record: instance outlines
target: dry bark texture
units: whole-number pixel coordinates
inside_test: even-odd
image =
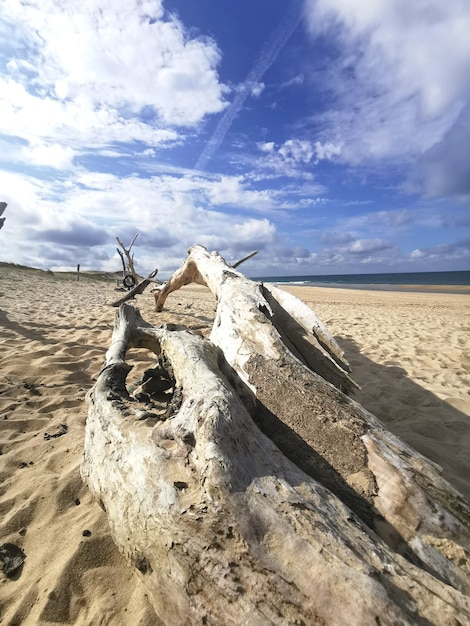
[[[155,296],[159,311],[170,292],[192,281],[206,284],[219,300],[210,342],[181,329],[149,326],[135,309],[124,304],[117,312],[115,329],[105,366],[88,397],[89,407],[82,476],[106,511],[118,546],[140,571],[159,617],[167,624],[463,624],[470,619],[468,554],[469,546],[469,506],[440,475],[437,467],[386,431],[380,422],[342,392],[354,387],[339,347],[312,311],[293,296],[247,279],[216,254],[196,245],[190,251],[187,262]],[[156,367],[148,372],[131,398],[124,385],[129,368],[125,360],[127,349],[138,347],[151,350],[159,357]]]

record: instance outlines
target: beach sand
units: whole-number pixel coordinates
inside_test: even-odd
[[[87,409],[84,398],[98,374],[111,339],[115,310],[109,304],[120,296],[113,281],[82,276],[80,281],[43,272],[11,267],[0,267],[0,544],[11,543],[19,546],[27,557],[23,566],[11,579],[0,573],[0,624],[9,626],[55,624],[141,626],[160,624],[133,569],[123,560],[111,538],[106,517],[82,482],[79,474]],[[355,394],[355,399],[415,448],[440,465],[446,478],[470,500],[470,295],[371,291],[302,287],[288,287],[316,311],[345,352],[361,390]],[[164,313],[155,313],[153,295],[147,291],[134,301],[147,321],[156,324],[173,321],[208,335],[215,311],[215,300],[206,288],[191,285],[169,296]],[[131,350],[130,360],[135,366],[128,379],[131,384],[153,361],[150,355]]]

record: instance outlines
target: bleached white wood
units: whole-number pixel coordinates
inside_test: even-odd
[[[229,361],[237,360],[243,372],[242,363],[251,352],[246,345],[250,340],[250,327],[256,334],[255,343],[267,350],[267,356],[279,357],[277,345],[282,345],[282,351],[286,350],[278,336],[281,329],[285,330],[290,340],[295,342],[299,358],[312,358],[325,378],[331,377],[333,383],[348,390],[356,386],[347,373],[351,370],[344,359],[344,354],[330,333],[312,310],[297,298],[271,285],[265,285],[252,281],[226,263],[219,253],[213,252],[209,254],[203,246],[196,245],[190,249],[187,261],[155,295],[156,310],[161,311],[169,294],[185,285],[193,282],[208,286],[218,300],[217,315],[213,330],[213,336],[225,334],[228,329],[227,339],[224,343],[224,349],[233,354]],[[238,338],[234,335],[234,328],[244,328],[243,334]]]
[[[293,463],[259,430],[243,402],[220,371],[218,349],[210,342],[185,331],[149,326],[134,308],[122,304],[116,315],[115,328],[105,365],[88,397],[89,409],[81,474],[107,513],[113,534],[120,549],[138,568],[160,619],[167,625],[212,625],[325,624],[329,625],[464,624],[470,619],[469,597],[442,580],[445,568],[432,574],[406,560],[388,546],[332,492]],[[125,385],[127,372],[126,353],[129,347],[144,347],[159,356],[160,365],[174,381],[172,408],[166,419],[141,419],[142,405],[129,397]],[[380,435],[364,435],[374,460],[372,466],[385,478],[396,461],[389,449],[382,451]],[[435,470],[419,457],[418,461],[433,478]],[[388,496],[393,500],[396,487],[390,486]],[[463,588],[468,580],[463,575],[460,584]]]
[[[468,584],[469,564],[463,552],[470,550],[469,507],[461,495],[440,476],[439,468],[387,431],[376,418],[331,385],[348,390],[352,388],[348,366],[339,347],[314,312],[297,298],[274,287],[254,282],[228,265],[218,252],[209,253],[203,246],[195,245],[190,249],[185,263],[168,282],[156,301],[156,309],[160,311],[169,293],[197,277],[197,281],[208,286],[217,299],[217,312],[210,337],[223,356],[221,367],[247,405],[261,429],[278,445],[283,452],[309,474],[317,478],[349,506],[394,549],[416,562],[423,561],[433,571],[447,571],[445,579],[462,588]]]

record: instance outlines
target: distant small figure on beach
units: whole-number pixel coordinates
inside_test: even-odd
[[[1,217],[3,214],[7,206],[7,203],[5,202],[0,202],[0,230],[3,226],[6,218],[5,217]]]

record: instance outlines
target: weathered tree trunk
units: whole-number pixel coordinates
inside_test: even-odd
[[[218,253],[209,253],[200,245],[190,249],[187,261],[155,296],[157,311],[162,309],[167,295],[190,281],[207,285],[217,299],[217,311],[210,338],[220,350],[222,370],[246,400],[254,420],[282,451],[311,476],[318,478],[394,548],[406,554],[412,560],[421,559],[434,568],[454,552],[453,542],[470,548],[469,509],[462,496],[442,478],[436,465],[413,450],[385,429],[377,419],[334,387],[349,392],[355,387],[348,374],[349,368],[339,347],[313,311],[298,298],[271,285],[255,283],[228,265]]]
[[[169,292],[188,282],[206,283],[219,300],[210,343],[185,331],[148,325],[134,308],[124,305],[117,311],[115,329],[105,365],[88,397],[89,405],[82,476],[105,509],[117,544],[140,571],[159,616],[167,624],[384,624],[463,624],[470,619],[468,556],[469,540],[469,509],[460,494],[441,478],[435,466],[386,431],[379,421],[335,387],[351,390],[353,384],[338,346],[312,311],[296,298],[246,279],[217,255],[195,245],[186,263],[161,290],[156,303],[160,310]],[[158,366],[146,377],[153,403],[151,407],[129,397],[124,384],[130,367],[125,363],[126,350],[138,346],[158,354]]]

